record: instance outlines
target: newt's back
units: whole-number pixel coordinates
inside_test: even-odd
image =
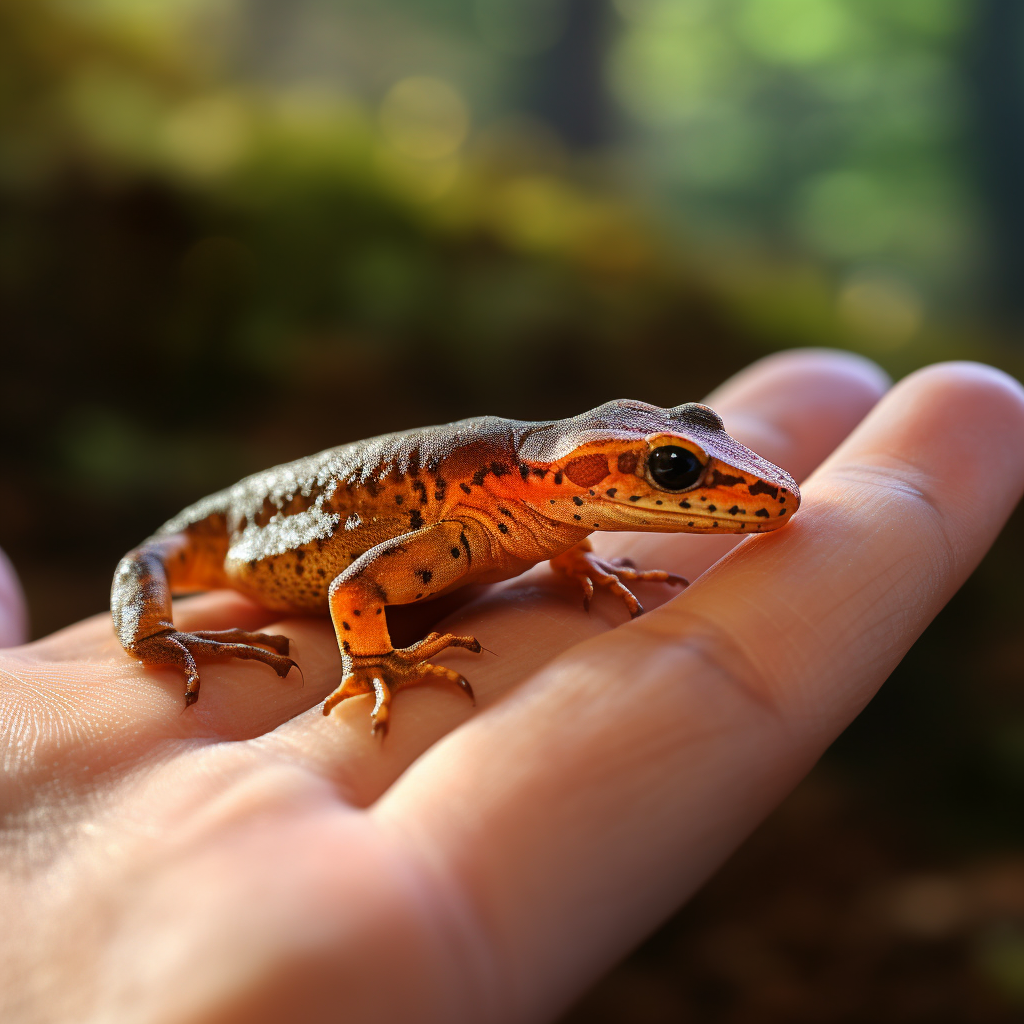
[[[335,447],[255,474],[188,507],[162,527],[156,536],[220,534],[224,544],[208,553],[211,560],[222,559],[223,583],[249,593],[267,606],[285,611],[324,611],[330,581],[362,554],[383,542],[440,520],[469,491],[458,490],[459,477],[479,480],[488,473],[512,473],[520,440],[529,432],[545,425],[491,417],[479,417],[450,424],[388,434]],[[194,587],[192,578],[176,581],[175,590]],[[215,568],[211,564],[204,573],[206,580]]]

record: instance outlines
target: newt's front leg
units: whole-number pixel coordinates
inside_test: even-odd
[[[446,520],[379,545],[366,552],[333,581],[329,595],[330,610],[342,657],[342,684],[325,701],[323,712],[326,716],[336,704],[350,697],[373,692],[376,698],[371,717],[373,733],[386,733],[392,695],[399,690],[435,678],[458,685],[472,700],[471,685],[458,673],[425,660],[453,645],[478,653],[482,649],[475,638],[434,632],[409,648],[394,650],[388,631],[384,610],[386,605],[409,603],[446,591],[469,573],[472,555],[463,524]]]
[[[635,596],[622,581],[660,582],[688,587],[688,582],[684,577],[661,570],[638,570],[627,560],[608,561],[594,554],[590,541],[585,539],[549,561],[551,567],[577,581],[584,592],[584,608],[588,609],[596,585],[607,588],[622,599],[633,618],[643,613],[643,608]]]

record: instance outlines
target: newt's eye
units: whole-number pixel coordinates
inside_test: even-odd
[[[691,451],[680,446],[666,445],[654,449],[649,455],[647,465],[648,472],[653,483],[660,488],[671,491],[678,491],[690,488],[696,484],[703,473],[704,467],[696,455]]]

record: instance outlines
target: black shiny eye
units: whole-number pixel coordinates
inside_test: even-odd
[[[704,467],[695,454],[686,448],[668,445],[656,448],[649,454],[647,466],[651,480],[659,487],[671,491],[685,490],[695,485],[701,477]]]

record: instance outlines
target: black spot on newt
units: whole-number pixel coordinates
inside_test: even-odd
[[[418,509],[414,509],[409,512],[410,520],[410,529],[415,530],[422,528],[424,521],[422,516]]]
[[[612,488],[606,489],[606,494],[610,497],[614,497],[617,492],[617,488]]]
[[[582,506],[584,504],[583,499],[579,496],[573,496],[572,500],[574,504],[578,506]]]
[[[765,507],[760,509],[756,510],[754,514],[759,517],[767,518],[771,515]]]
[[[457,559],[460,555],[460,551],[458,547],[452,547],[450,551],[452,558]]]
[[[432,579],[432,572],[429,570],[419,570],[418,573],[424,584],[429,584]]]
[[[395,496],[395,503],[399,506],[403,504],[404,500],[404,496],[400,494]]]
[[[573,519],[577,521],[581,521],[582,517],[577,514],[573,514]]]
[[[775,500],[778,496],[778,487],[759,480],[748,487],[749,492],[752,496],[763,493],[769,495]]]
[[[464,483],[460,483],[460,487],[463,491],[467,495],[471,493],[471,487]]]
[[[635,502],[640,500],[641,496],[639,495],[631,495],[628,500],[632,502]]]
[[[497,524],[499,531],[503,534],[507,534],[509,531],[508,527],[504,522],[500,522]]]

